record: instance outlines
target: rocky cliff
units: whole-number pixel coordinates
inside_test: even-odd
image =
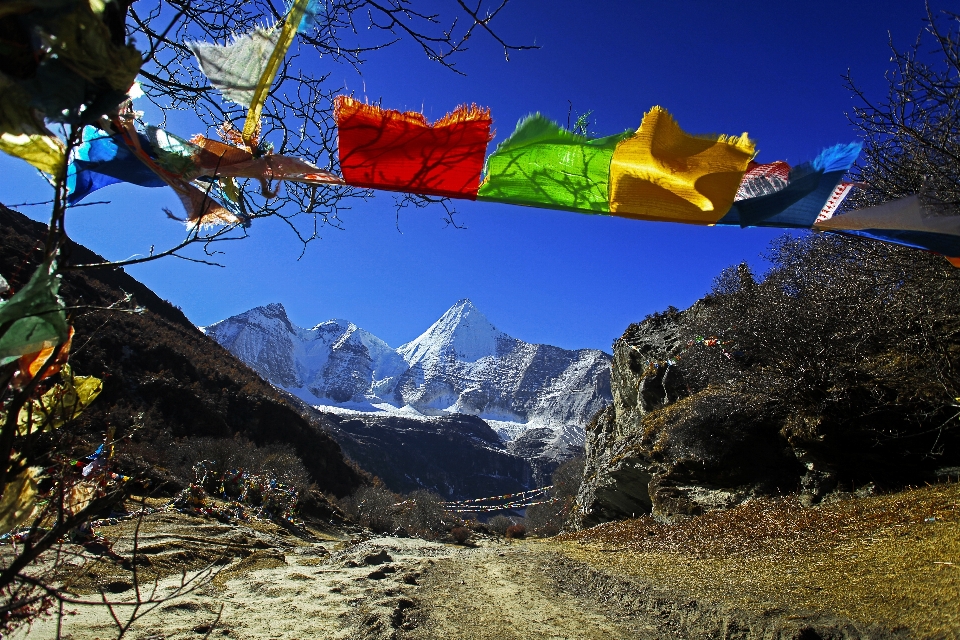
[[[397,416],[378,416],[366,414],[348,415],[327,414],[333,436],[341,445],[345,453],[363,468],[376,475],[392,490],[404,493],[419,489],[427,489],[451,500],[465,499],[510,493],[529,488],[541,480],[526,459],[508,451],[496,433],[481,419],[466,414],[428,418],[405,418]]]
[[[960,277],[947,265],[920,253],[828,238],[790,239],[765,280],[757,283],[745,265],[724,274],[713,292],[684,312],[672,309],[630,326],[615,343],[611,371],[612,403],[594,416],[586,430],[586,467],[574,515],[575,524],[583,527],[651,512],[666,520],[733,506],[756,496],[798,493],[806,504],[817,503],[829,495],[892,489],[933,480],[960,465],[960,438],[955,397],[960,395]]]

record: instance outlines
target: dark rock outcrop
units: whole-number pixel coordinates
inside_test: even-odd
[[[465,499],[517,492],[532,487],[533,472],[528,461],[506,451],[498,435],[482,420],[474,416],[462,414],[424,419],[364,414],[347,415],[323,414],[331,425],[331,434],[340,444],[346,454],[362,468],[380,478],[390,490],[403,493],[425,488],[449,499]]]
[[[587,430],[585,480],[578,495],[577,518],[581,527],[648,513],[667,518],[697,515],[712,509],[731,507],[757,495],[776,495],[794,491],[801,485],[804,469],[799,455],[780,431],[785,420],[761,393],[753,395],[721,393],[709,388],[690,394],[682,368],[674,358],[680,348],[683,323],[704,310],[697,305],[685,312],[677,311],[653,317],[640,324],[632,325],[615,344],[612,376],[614,403],[596,415]]]
[[[117,438],[130,437],[121,448],[140,471],[165,466],[165,451],[174,439],[185,437],[245,437],[259,445],[282,442],[293,446],[321,490],[338,496],[350,493],[365,481],[363,474],[345,460],[338,444],[323,430],[321,422],[307,418],[241,361],[195,327],[179,309],[165,301],[120,269],[66,271],[60,293],[71,308],[71,321],[77,331],[70,360],[76,373],[104,378],[104,391],[64,436],[76,436],[78,452],[87,451],[89,444],[100,440],[109,424],[117,428]],[[40,257],[36,251],[46,233],[46,226],[0,206],[0,272],[15,289],[27,281]],[[100,262],[103,258],[72,242],[63,251],[64,259],[74,264]],[[142,311],[103,310],[123,299],[129,293]]]
[[[536,487],[550,485],[552,472],[561,464],[583,454],[582,447],[577,444],[583,436],[578,433],[577,437],[569,436],[565,438],[567,429],[557,437],[557,433],[552,429],[540,427],[535,427],[529,429],[516,438],[507,443],[505,447],[507,451],[528,461],[532,470],[533,482]]]
[[[584,527],[649,512],[666,519],[696,515],[714,509],[731,507],[753,497],[799,493],[804,504],[814,504],[836,491],[872,491],[875,486],[892,489],[937,478],[937,468],[955,465],[960,451],[956,430],[943,428],[957,420],[951,394],[932,387],[917,354],[894,339],[901,326],[858,309],[855,298],[846,309],[827,309],[812,315],[813,325],[782,328],[786,315],[809,303],[769,286],[766,299],[750,299],[762,285],[724,299],[721,294],[703,299],[684,312],[672,309],[630,326],[614,345],[611,378],[613,403],[595,415],[586,431],[584,479],[574,511],[573,523]],[[836,345],[812,346],[808,332],[820,329],[827,313],[842,314],[832,321],[854,336],[858,322],[886,339],[860,337],[848,355]],[[955,329],[956,316],[945,310],[924,338],[947,354],[960,351]],[[762,316],[766,304],[782,304],[784,315]],[[716,327],[727,328],[723,339],[707,334]],[[905,411],[907,401],[918,409]]]

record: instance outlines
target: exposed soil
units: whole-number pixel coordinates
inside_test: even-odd
[[[437,562],[427,574],[418,596],[419,608],[412,617],[415,627],[406,637],[419,639],[464,638],[510,640],[544,639],[667,638],[658,627],[631,613],[624,615],[599,601],[593,594],[584,594],[564,587],[565,583],[574,583],[580,579],[558,555],[537,551],[537,545],[519,542],[472,550],[464,550]]]
[[[518,541],[476,537],[466,546],[410,538],[376,537],[358,530],[313,528],[298,530],[259,520],[230,524],[168,511],[149,514],[141,521],[136,564],[130,561],[136,519],[100,528],[114,548],[82,568],[80,556],[61,575],[79,601],[109,600],[121,625],[130,618],[139,587],[142,612],[154,610],[133,623],[125,637],[148,640],[218,637],[239,639],[352,638],[419,640],[438,638],[484,639],[575,638],[685,639],[960,638],[960,485],[950,483],[895,495],[854,499],[806,511],[786,503],[766,503],[665,527],[644,519],[607,525],[557,539]],[[61,638],[118,638],[119,625],[105,606],[72,604],[64,609]],[[53,615],[12,637],[55,638],[59,616]],[[95,559],[96,546],[85,549],[70,544],[70,550]]]

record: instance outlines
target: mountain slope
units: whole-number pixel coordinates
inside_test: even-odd
[[[506,451],[496,433],[483,421],[473,416],[458,415],[417,419],[395,416],[368,414],[330,415],[331,431],[347,455],[365,469],[379,477],[392,490],[405,493],[418,489],[426,489],[452,500],[510,493],[529,488],[543,480],[523,457]]]
[[[131,437],[120,449],[135,453],[157,468],[166,465],[165,453],[175,438],[203,436],[228,438],[242,435],[260,445],[271,443],[292,444],[321,490],[340,495],[350,493],[363,482],[361,475],[345,460],[339,447],[316,420],[309,420],[242,362],[203,334],[178,310],[121,270],[67,271],[60,292],[69,306],[74,308],[71,321],[77,330],[70,362],[77,373],[97,375],[105,380],[103,392],[65,436],[79,436],[78,449],[87,452],[89,443],[101,440],[108,424],[117,427],[117,438]],[[0,206],[0,272],[15,289],[28,279],[38,259],[36,248],[46,233],[45,226]],[[81,245],[70,244],[63,253],[73,264],[103,260]],[[142,313],[103,310],[123,298],[127,292],[133,295]]]

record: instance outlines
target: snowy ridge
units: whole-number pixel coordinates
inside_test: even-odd
[[[582,445],[584,425],[595,412],[611,401],[609,373],[610,355],[596,349],[566,350],[547,345],[529,344],[501,332],[467,299],[459,301],[421,335],[395,350],[374,335],[345,320],[329,320],[307,330],[292,325],[280,303],[256,308],[201,329],[271,382],[309,403],[335,413],[376,413],[409,417],[442,416],[457,413],[476,415],[486,421],[505,441],[512,441],[533,428],[549,429],[556,443],[575,448]]]

